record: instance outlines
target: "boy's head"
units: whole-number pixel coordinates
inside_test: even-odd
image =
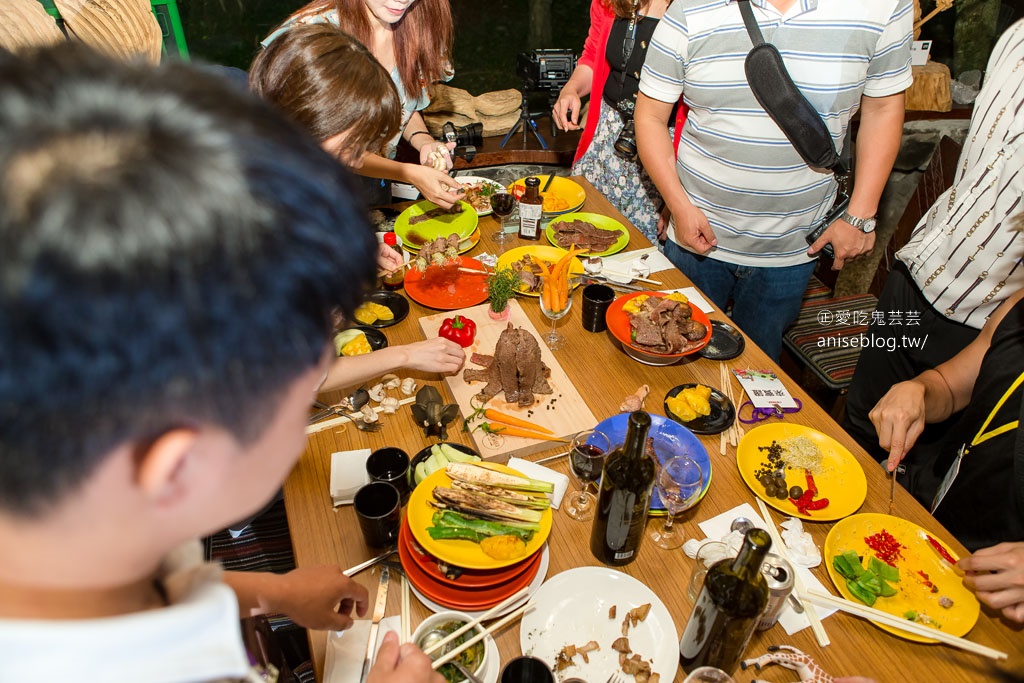
[[[188,65],[171,64],[158,68],[117,63],[71,43],[19,56],[0,54],[0,519],[34,521],[63,513],[83,500],[119,499],[156,501],[156,508],[187,514],[181,533],[194,535],[220,528],[260,507],[275,490],[302,448],[304,417],[324,364],[333,308],[350,315],[374,277],[374,241],[363,207],[340,164],[267,105]],[[193,509],[178,510],[181,500],[190,500]]]

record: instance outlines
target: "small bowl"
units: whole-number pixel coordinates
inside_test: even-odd
[[[430,631],[439,628],[445,623],[451,621],[456,621],[467,623],[473,620],[469,615],[458,611],[442,611],[429,616],[421,622],[412,635],[411,641],[419,647],[421,639]],[[478,677],[482,677],[487,664],[487,636],[479,643],[483,646],[483,655],[478,665],[471,672]],[[478,625],[466,634],[470,637],[482,632],[483,627]],[[463,682],[467,679],[456,678],[456,683]]]

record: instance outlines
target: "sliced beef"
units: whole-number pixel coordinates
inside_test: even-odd
[[[483,381],[488,382],[478,396],[485,401],[503,391],[507,402],[526,407],[532,406],[535,400],[534,394],[552,394],[553,390],[547,380],[550,375],[550,368],[543,364],[539,345],[536,339],[527,331],[509,324],[499,337],[493,356],[482,354],[473,354],[470,362],[485,366],[485,369],[465,369],[462,378],[469,383]]]
[[[470,361],[474,364],[479,365],[485,367],[490,367],[494,359],[493,355],[489,355],[477,353],[474,352],[471,356]]]
[[[501,387],[505,394],[505,400],[510,403],[515,403],[519,401],[519,387],[517,367],[517,348],[519,340],[519,334],[510,322],[507,327],[500,335],[495,348],[495,360],[497,365]]]
[[[682,331],[679,320],[671,318],[666,321],[662,327],[662,333],[667,350],[666,353],[678,353],[682,351],[685,344]]]
[[[449,209],[437,207],[417,216],[411,217],[408,222],[411,226],[446,215],[453,214],[457,214],[461,213],[463,209],[461,203],[457,202]]]
[[[542,365],[539,346],[533,336],[521,328],[518,331],[516,363],[519,375],[518,384],[519,393],[518,402],[519,407],[527,407],[532,405],[534,401],[533,389],[535,385],[537,377],[542,375],[541,369]]]
[[[631,315],[632,326],[635,332],[634,342],[638,345],[642,346],[661,347],[663,343],[661,328],[660,324],[651,320],[647,315]]]
[[[588,222],[579,220],[573,221],[561,221],[553,224],[555,242],[561,247],[566,249],[573,245],[599,253],[608,250],[620,237],[622,233],[618,230],[607,230],[599,228]]]

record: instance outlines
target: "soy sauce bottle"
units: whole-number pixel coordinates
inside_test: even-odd
[[[616,566],[628,564],[635,559],[644,536],[651,494],[655,478],[655,464],[645,453],[646,438],[651,425],[650,414],[638,410],[629,415],[625,442],[610,453],[604,463],[591,539],[591,551],[596,558],[606,564]]]
[[[769,600],[769,588],[760,568],[772,543],[767,531],[754,528],[746,533],[737,558],[723,560],[712,566],[705,577],[704,585],[680,641],[680,663],[687,673],[701,666],[714,666],[730,674],[734,672]]]

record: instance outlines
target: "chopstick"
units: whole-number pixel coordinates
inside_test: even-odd
[[[411,605],[410,590],[410,585],[406,575],[403,571],[400,575],[401,595],[400,644],[404,644],[410,642],[411,638],[411,626],[410,622],[411,618],[410,609]]]
[[[507,624],[519,618],[529,609],[533,607],[533,603],[530,602],[518,608],[501,619],[495,622],[479,633],[463,643],[456,648],[445,653],[437,659],[433,661],[432,667],[435,671],[441,666],[459,655],[464,651],[486,637],[493,632],[503,627]],[[440,641],[443,643],[450,639],[450,635],[445,641]]]
[[[720,381],[722,385],[722,390],[725,395],[733,405],[737,416],[733,423],[727,430],[722,433],[720,449],[720,454],[725,455],[726,441],[735,448],[746,433],[738,420],[739,410],[736,401],[732,383],[733,373],[728,368],[726,362],[720,363]]]
[[[509,597],[477,618],[468,622],[461,627],[451,633],[446,637],[429,647],[423,650],[427,655],[479,625],[483,621],[494,616],[504,608],[527,595],[529,587],[525,587]]]
[[[344,424],[346,422],[353,422],[361,417],[359,413],[353,413],[352,415],[344,414],[338,416],[338,417],[325,420],[307,426],[305,432],[307,435],[315,433]],[[399,400],[399,406],[406,405],[415,402],[415,397],[409,397]],[[372,409],[379,414],[382,410],[382,406],[377,406]]]
[[[931,639],[977,654],[997,660],[1006,659],[1009,655],[998,650],[944,632],[859,603],[815,591],[805,591],[802,596],[808,601],[893,627],[911,634]]]
[[[799,573],[794,570],[793,575],[794,591],[804,607],[804,613],[816,638],[819,645],[824,647],[830,644],[830,640],[813,605],[803,599],[806,589]],[[766,529],[771,537],[775,552],[789,560],[784,543],[766,505],[760,498],[755,498],[760,513],[765,522]]]

